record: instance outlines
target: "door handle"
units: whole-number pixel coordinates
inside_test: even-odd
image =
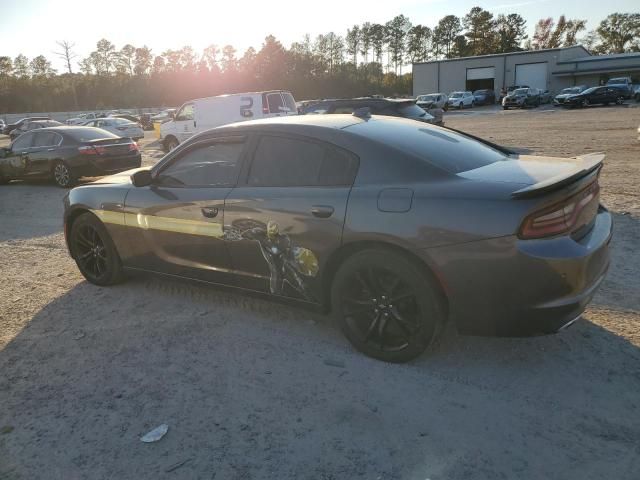
[[[320,205],[315,205],[311,207],[311,212],[315,217],[322,218],[327,218],[331,216],[334,212],[334,208],[332,206]]]
[[[197,126],[195,119],[193,123],[194,128],[196,128],[196,124]]]
[[[218,214],[219,211],[217,207],[202,207],[201,210],[202,215],[207,218],[215,218]]]

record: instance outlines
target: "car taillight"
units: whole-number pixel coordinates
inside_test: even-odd
[[[548,237],[568,232],[574,228],[578,219],[587,206],[595,202],[599,202],[599,185],[597,179],[585,189],[555,205],[543,209],[533,213],[526,217],[520,229],[518,236],[523,239],[532,239]]]
[[[89,155],[97,155],[98,153],[96,149],[92,146],[82,146],[77,148],[80,154]]]
[[[139,151],[139,148],[136,142],[133,142],[129,144],[129,148],[128,149],[130,152],[135,151],[135,152]]]

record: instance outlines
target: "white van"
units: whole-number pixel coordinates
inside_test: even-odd
[[[255,119],[298,114],[294,98],[290,92],[277,90],[278,91],[255,92],[225,95],[198,99],[187,102],[180,107],[171,121],[164,123],[160,126],[160,136],[165,152],[169,151],[192,136],[203,131],[230,123]]]

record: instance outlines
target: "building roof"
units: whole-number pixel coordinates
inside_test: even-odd
[[[557,64],[581,63],[586,62],[595,62],[609,60],[634,59],[640,59],[640,52],[631,52],[629,53],[608,54],[604,55],[595,55],[582,57],[578,57],[570,60],[565,60],[557,62]]]
[[[475,56],[471,56],[448,59],[433,60],[424,62],[415,62],[414,65],[460,61],[488,58],[518,55],[536,54],[566,50],[578,47],[583,49],[586,53],[590,55],[589,51],[582,45],[573,45],[575,46],[535,50],[527,50],[515,52],[501,53],[492,54]],[[566,63],[572,63],[576,60],[572,60]],[[588,57],[579,57],[582,58],[590,58]]]

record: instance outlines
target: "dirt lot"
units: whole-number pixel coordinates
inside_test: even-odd
[[[608,158],[602,179],[603,198],[616,217],[612,267],[606,282],[582,320],[558,335],[523,339],[461,337],[449,331],[436,351],[409,365],[390,365],[371,360],[353,351],[326,318],[306,311],[232,293],[155,279],[137,279],[113,288],[97,288],[84,281],[66,252],[61,231],[62,190],[45,183],[13,183],[0,190],[0,479],[170,479],[444,479],[638,479],[640,463],[640,149],[636,130],[640,122],[640,108],[608,108],[579,111],[502,112],[495,114],[453,113],[445,119],[450,125],[526,151],[563,156],[605,150]],[[138,438],[160,423],[169,423],[169,433],[158,443],[144,444]],[[154,163],[160,154],[149,139],[145,144],[145,163]]]

